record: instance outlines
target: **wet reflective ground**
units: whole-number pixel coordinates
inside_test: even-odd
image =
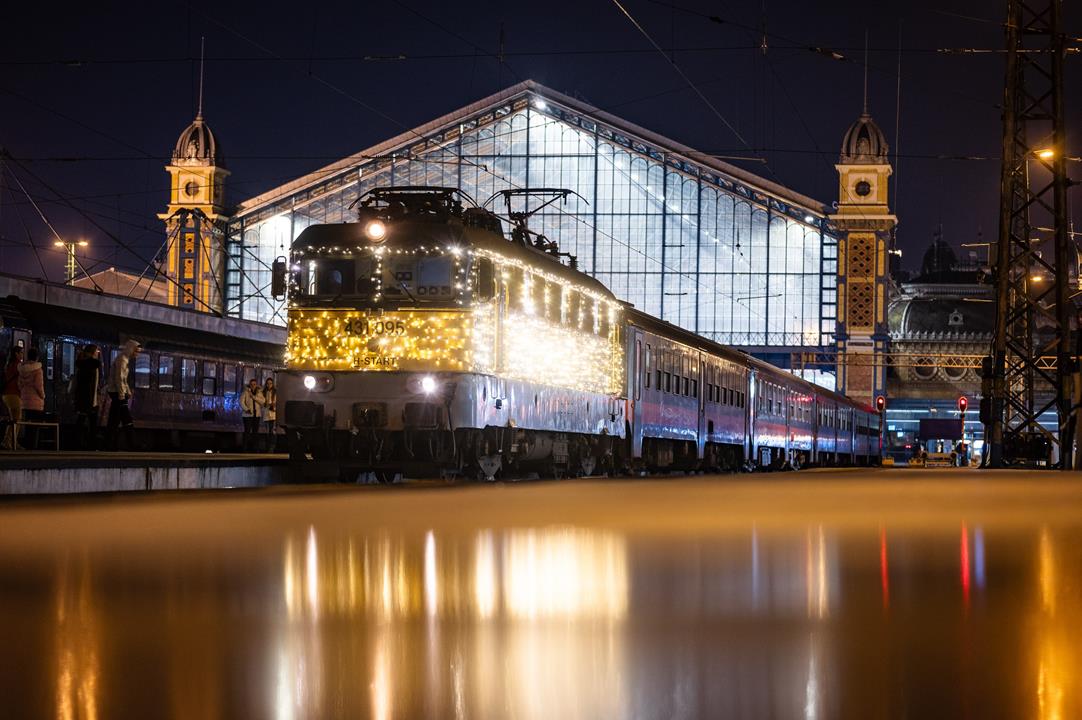
[[[894,471],[635,481],[539,483],[459,488],[294,489],[0,503],[0,713],[3,717],[110,718],[673,718],[1082,717],[1082,477],[956,470]]]

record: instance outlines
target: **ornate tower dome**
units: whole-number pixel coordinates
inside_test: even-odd
[[[889,147],[884,134],[866,110],[865,110],[857,121],[849,128],[844,137],[841,149],[840,164],[886,164]]]
[[[181,134],[175,146],[172,159],[174,165],[211,165],[224,167],[224,158],[219,144],[214,134],[204,120],[200,112],[194,120]]]

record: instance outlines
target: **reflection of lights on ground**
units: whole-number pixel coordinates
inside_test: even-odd
[[[95,620],[90,573],[84,558],[77,570],[73,570],[70,561],[65,562],[59,573],[59,580],[56,592],[56,650],[57,666],[56,689],[56,714],[59,720],[93,719],[98,717],[99,668],[98,645],[98,625]]]
[[[497,602],[495,554],[492,531],[486,530],[478,534],[476,541],[474,583],[476,610],[479,616],[483,619],[491,618],[495,611]]]
[[[437,585],[436,550],[435,539],[433,531],[428,531],[425,538],[424,561],[424,582],[426,609],[429,616],[434,616],[437,611],[438,596]]]
[[[318,609],[319,594],[318,561],[318,550],[314,527],[310,527],[307,540],[306,555],[306,582],[307,598],[310,609],[315,613]]]
[[[512,531],[509,536],[504,557],[504,598],[511,616],[528,618],[547,617],[602,617],[612,619],[622,618],[627,612],[627,584],[626,549],[621,539],[609,534],[595,533],[576,529],[555,531]]]

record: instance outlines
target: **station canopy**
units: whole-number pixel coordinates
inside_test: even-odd
[[[232,316],[283,324],[283,306],[269,297],[270,268],[275,258],[287,254],[291,240],[310,224],[348,222],[355,219],[349,205],[371,188],[398,185],[456,186],[481,203],[499,190],[511,188],[568,188],[578,194],[565,204],[555,203],[533,217],[529,225],[577,257],[578,267],[607,285],[618,297],[655,316],[719,342],[749,349],[812,348],[831,346],[836,328],[837,232],[829,225],[823,204],[763,178],[668,139],[532,81],[524,82],[239,204],[227,231],[226,311]]]

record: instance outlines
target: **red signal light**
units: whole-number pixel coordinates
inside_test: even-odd
[[[968,400],[966,396],[962,396],[958,398],[957,404],[959,411],[963,413],[967,411],[968,405]]]
[[[876,397],[875,404],[877,411],[881,413],[885,410],[886,404],[886,400],[884,396],[881,395]]]

